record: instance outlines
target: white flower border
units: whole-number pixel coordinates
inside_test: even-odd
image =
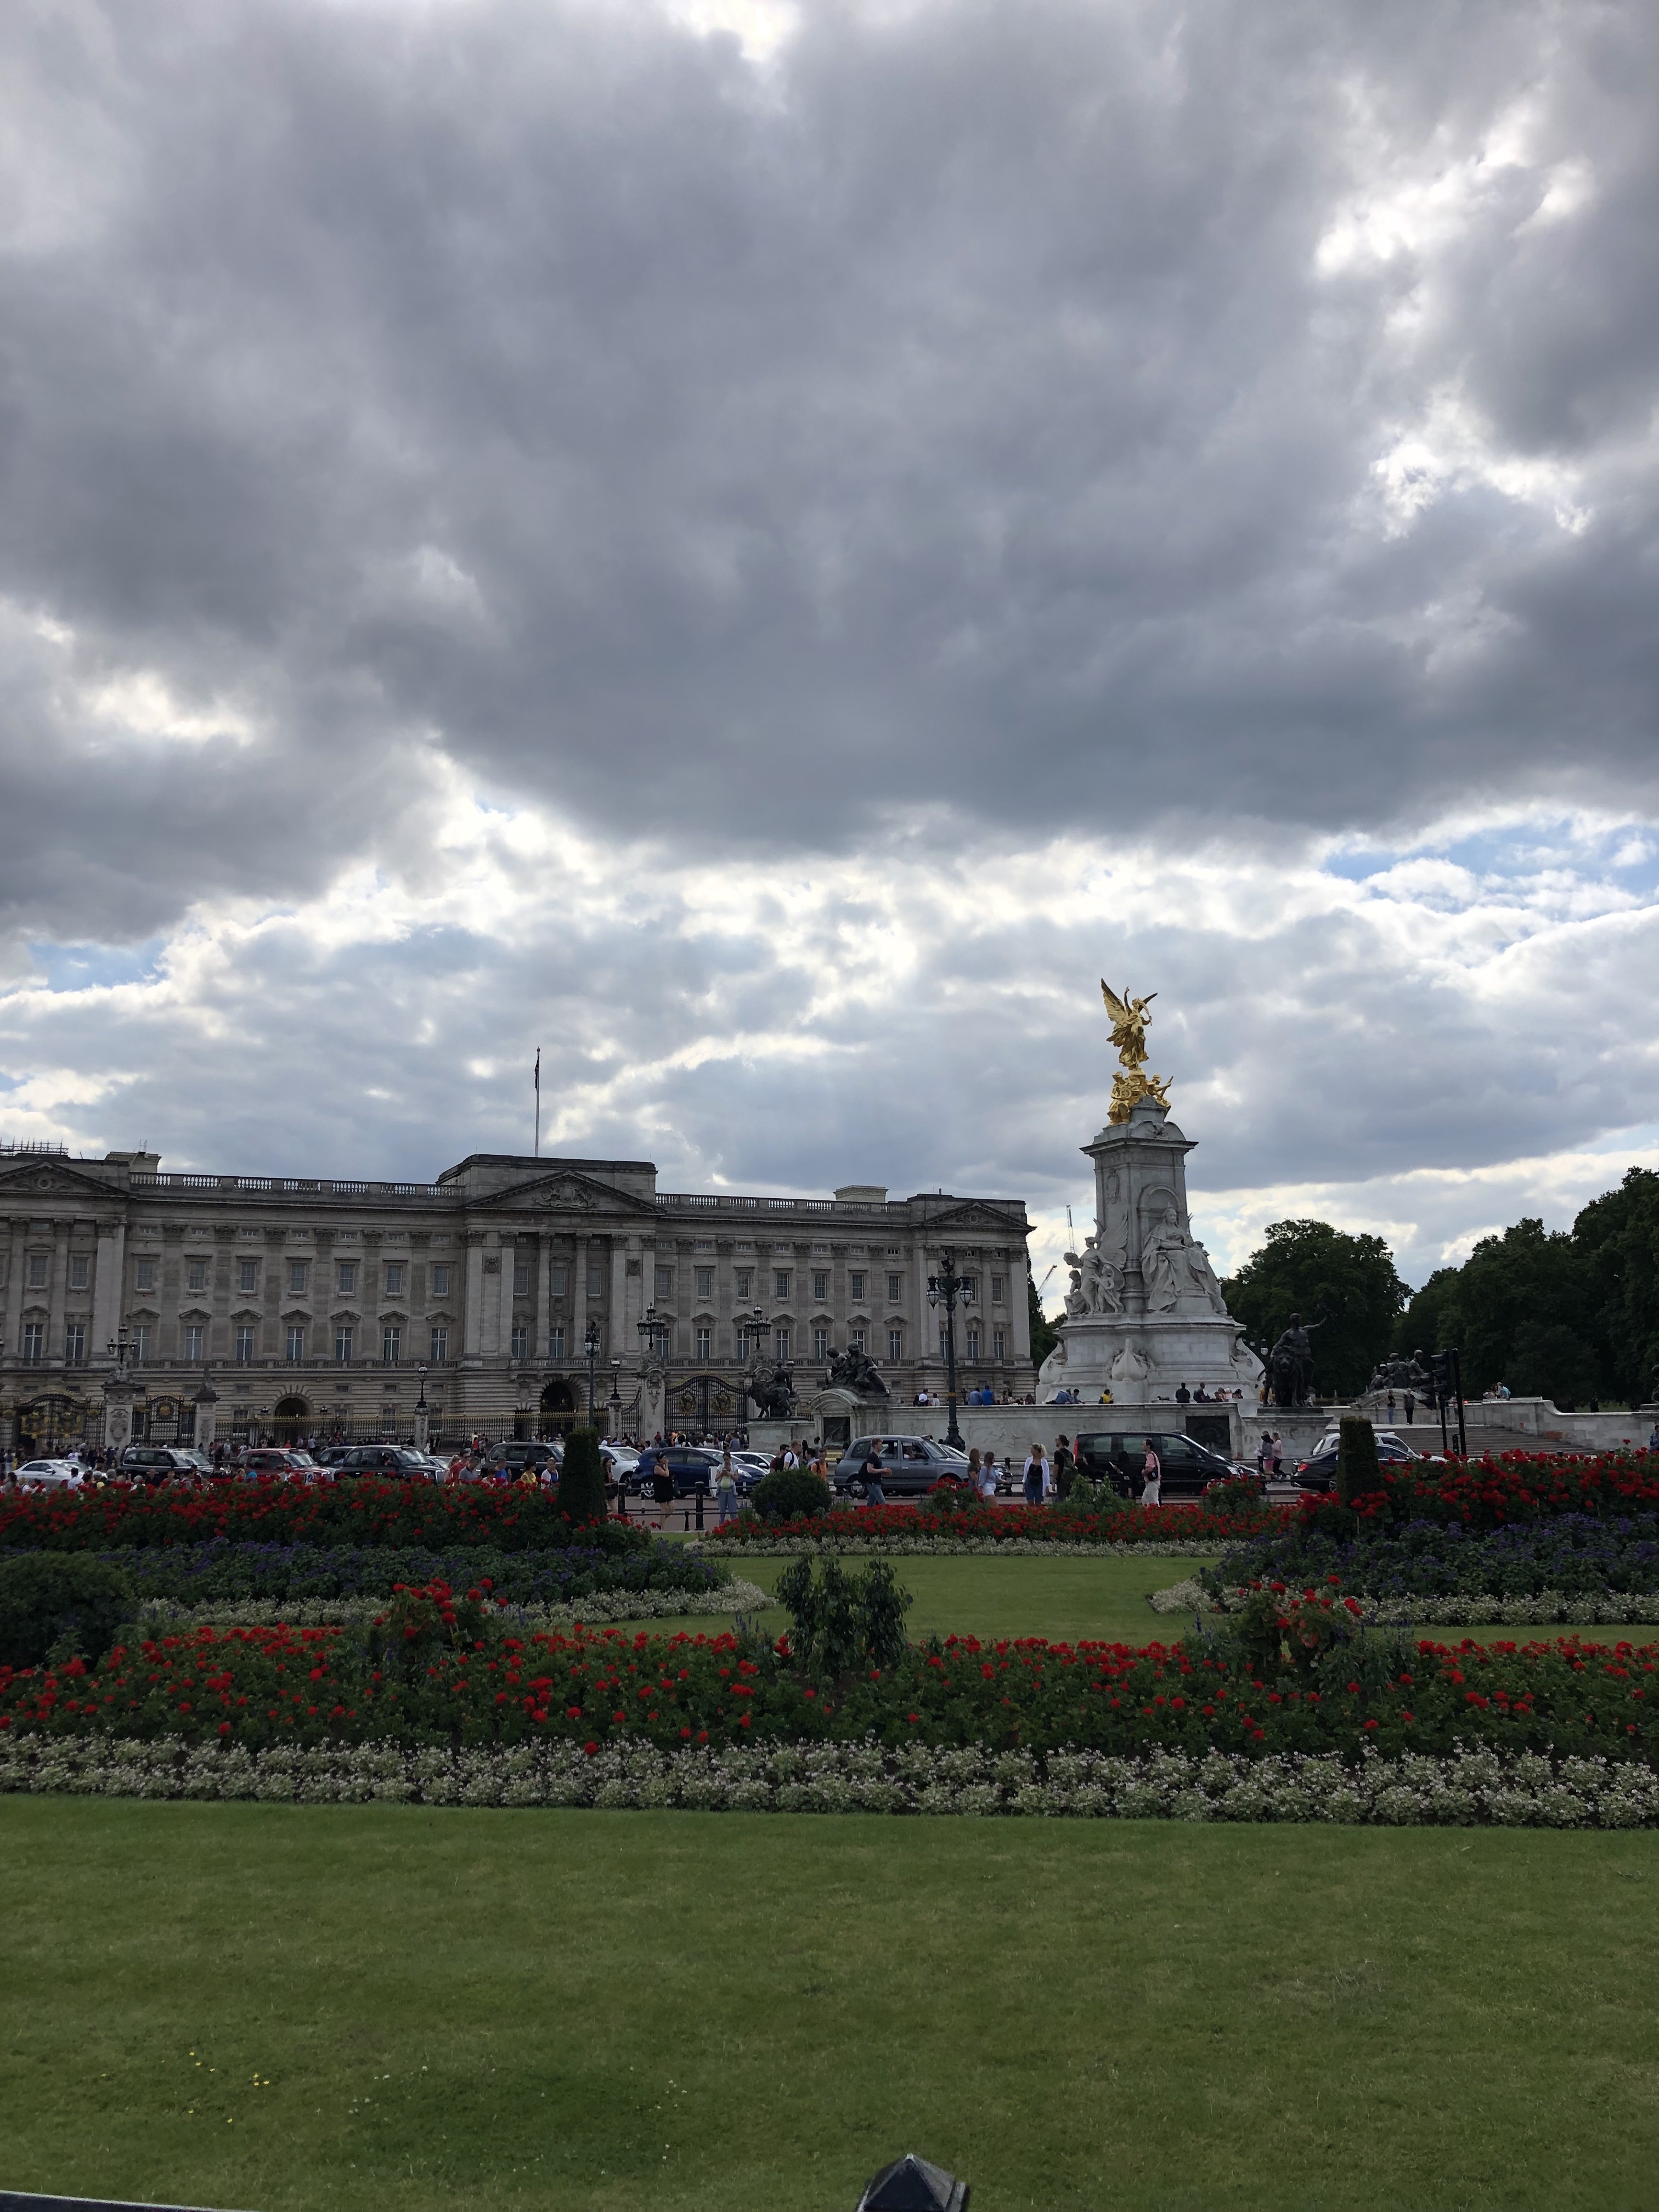
[[[774,1538],[726,1542],[690,1540],[685,1547],[710,1558],[735,1562],[745,1557],[857,1556],[1133,1557],[1220,1558],[1221,1554],[1214,1541],[1073,1542],[1053,1540],[938,1538]]]
[[[362,1747],[340,1750],[189,1748],[179,1742],[33,1737],[0,1741],[0,1792],[329,1804],[378,1802],[439,1806],[1105,1818],[1382,1826],[1490,1826],[1619,1829],[1659,1827],[1659,1777],[1650,1768],[1585,1758],[1510,1757],[1461,1747],[1448,1757],[1368,1755],[1356,1770],[1329,1756],[1263,1758],[1164,1752],[1133,1759],[1073,1751],[1047,1755],[908,1747],[888,1753],[872,1742],[660,1753],[641,1744],[607,1747],[591,1758],[564,1741],[499,1752]]]
[[[1583,1593],[1547,1590],[1533,1595],[1501,1595],[1473,1594],[1379,1599],[1345,1589],[1341,1594],[1358,1598],[1366,1625],[1382,1626],[1530,1626],[1659,1624],[1659,1594],[1607,1591]],[[1244,1586],[1228,1586],[1220,1606],[1194,1579],[1188,1578],[1152,1595],[1152,1606],[1158,1613],[1185,1611],[1226,1612],[1237,1609],[1250,1594]]]
[[[756,1584],[736,1577],[708,1591],[693,1592],[656,1589],[600,1591],[568,1603],[507,1605],[501,1609],[504,1619],[525,1633],[567,1631],[578,1625],[592,1626],[678,1617],[732,1617],[775,1607],[776,1598]],[[146,1600],[138,1607],[137,1623],[144,1632],[174,1632],[200,1625],[220,1626],[265,1626],[283,1623],[295,1626],[367,1625],[386,1612],[391,1598],[357,1597],[293,1601],[225,1600],[192,1607],[171,1600]]]

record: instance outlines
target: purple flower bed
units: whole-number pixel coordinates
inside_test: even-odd
[[[1527,1596],[1544,1592],[1659,1592],[1659,1516],[1650,1512],[1613,1520],[1576,1514],[1487,1530],[1468,1530],[1460,1523],[1419,1520],[1383,1533],[1366,1530],[1348,1541],[1312,1530],[1255,1539],[1231,1548],[1210,1578],[1222,1585],[1276,1581],[1296,1586],[1326,1584],[1334,1575],[1344,1590],[1378,1598],[1466,1595]]]

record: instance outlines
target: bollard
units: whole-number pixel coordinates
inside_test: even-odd
[[[696,1529],[700,1531],[704,1528],[704,1501],[702,1491],[699,1489],[696,1494],[696,1504],[695,1522]]]

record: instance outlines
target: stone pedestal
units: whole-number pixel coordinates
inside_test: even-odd
[[[132,1405],[137,1394],[137,1387],[124,1377],[111,1376],[105,1379],[102,1388],[104,1414],[104,1443],[106,1447],[118,1453],[132,1441]]]
[[[198,1450],[210,1450],[216,1439],[216,1414],[219,1400],[205,1371],[202,1384],[194,1399],[194,1444]]]
[[[414,1449],[423,1454],[428,1451],[429,1438],[429,1407],[422,1401],[416,1405],[414,1414]]]
[[[1261,1364],[1243,1342],[1241,1328],[1229,1314],[1204,1247],[1192,1235],[1185,1180],[1185,1156],[1194,1146],[1156,1099],[1139,1100],[1126,1122],[1107,1126],[1085,1151],[1096,1164],[1097,1229],[1082,1249],[1059,1346],[1041,1370],[1038,1395],[1048,1403],[1063,1389],[1093,1404],[1107,1389],[1120,1405],[1169,1402],[1178,1387],[1243,1389],[1253,1403]]]

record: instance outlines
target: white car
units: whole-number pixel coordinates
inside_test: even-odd
[[[623,1480],[632,1476],[637,1468],[640,1455],[637,1449],[623,1444],[606,1443],[600,1445],[601,1458],[611,1472]]]
[[[38,1458],[23,1463],[15,1473],[19,1487],[46,1489],[83,1486],[85,1479],[84,1471],[77,1462],[67,1459]]]

